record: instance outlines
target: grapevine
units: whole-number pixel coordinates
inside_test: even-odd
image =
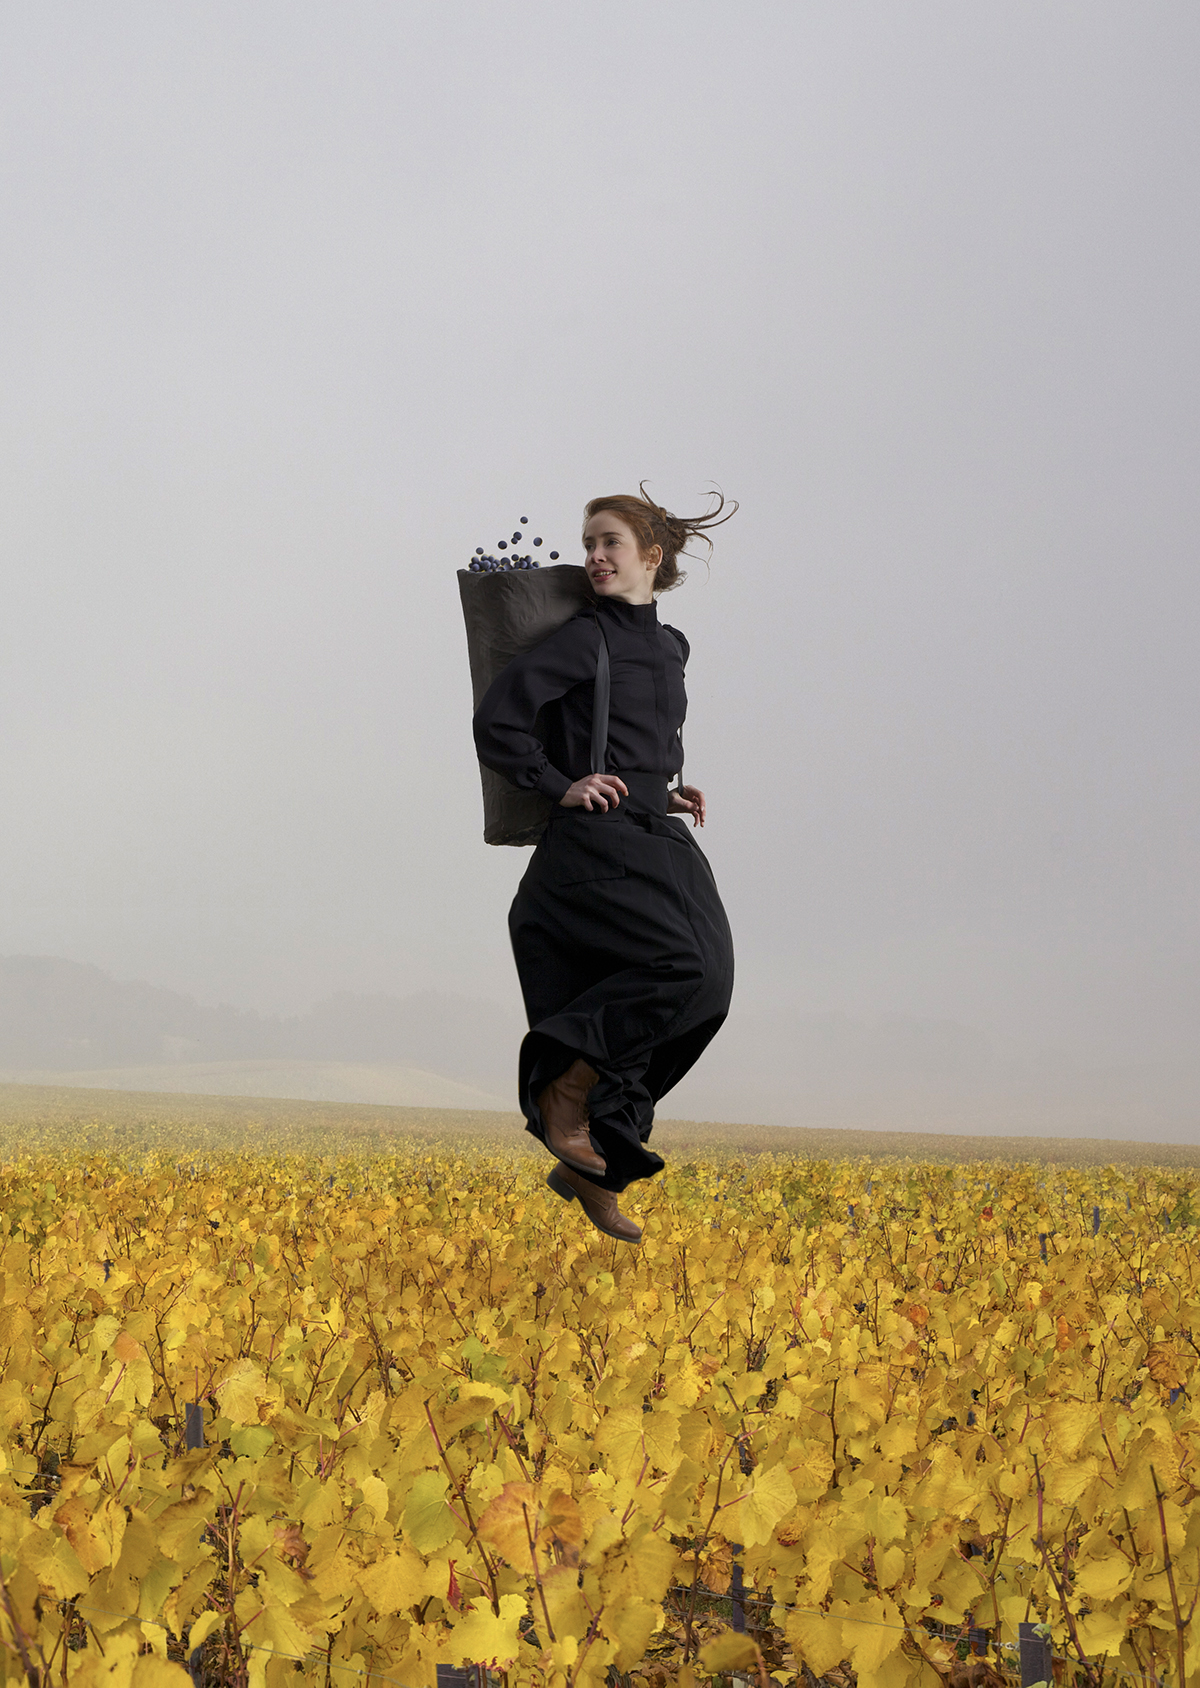
[[[1200,1275],[1193,1175],[1178,1171],[830,1162],[766,1156],[680,1160],[638,1197],[646,1234],[639,1252],[613,1246],[542,1193],[538,1157],[417,1149],[368,1157],[49,1154],[19,1157],[0,1170],[0,1653],[13,1681],[161,1688],[281,1682],[434,1684],[438,1665],[484,1664],[498,1683],[549,1688],[705,1682],[736,1669],[757,1682],[852,1681],[887,1688],[955,1683],[972,1653],[977,1681],[1009,1681],[1020,1625],[1044,1624],[1064,1682],[1187,1682],[1200,1668],[1200,1416],[1195,1395]]]

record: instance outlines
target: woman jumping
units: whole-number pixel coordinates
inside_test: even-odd
[[[588,579],[595,599],[539,645],[511,662],[488,689],[473,720],[478,759],[519,787],[542,792],[556,803],[511,907],[510,933],[530,1028],[519,1053],[520,1104],[529,1129],[558,1160],[546,1182],[564,1200],[578,1198],[591,1222],[606,1235],[636,1244],[642,1230],[618,1208],[618,1193],[663,1169],[663,1160],[647,1148],[657,1103],[691,1068],[727,1016],[733,984],[733,942],[711,869],[689,829],[669,816],[690,816],[695,829],[706,822],[705,793],[674,778],[682,772],[687,639],[659,621],[655,596],[681,582],[678,557],[692,539],[729,518],[723,500],[706,516],[681,520],[648,500],[643,494],[593,499],[587,506],[583,535]],[[601,733],[607,692],[607,743],[593,742],[593,706]]]

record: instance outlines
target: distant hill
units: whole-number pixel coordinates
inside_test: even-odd
[[[70,1071],[259,1060],[376,1064],[420,1068],[492,1090],[498,1082],[510,1087],[516,1047],[525,1027],[519,1015],[492,1002],[428,992],[397,999],[381,994],[335,993],[301,1017],[272,1017],[226,1005],[207,1007],[181,993],[139,981],[119,981],[97,967],[60,958],[19,956],[0,958],[0,1070]]]
[[[324,1100],[476,1107],[514,1101],[516,1053],[525,1026],[518,1008],[447,993],[419,992],[405,997],[339,991],[299,1017],[273,1017],[225,1005],[206,1008],[187,995],[142,982],[116,980],[99,968],[51,957],[0,957],[0,1080],[178,1091],[284,1095]],[[801,1013],[789,1008],[743,1011],[736,1002],[728,1024],[693,1071],[665,1100],[661,1113],[698,1120],[737,1120],[813,1129],[1043,1135],[1191,1143],[1200,1142],[1200,1055],[1142,1064],[1091,1065],[1050,1051],[1004,1054],[980,1030],[954,1021],[895,1015],[863,1019],[836,1012]]]
[[[62,1070],[39,1068],[0,1069],[0,1089],[37,1087],[191,1095],[370,1104],[405,1107],[495,1111],[512,1105],[512,1085],[485,1090],[425,1069],[390,1063],[365,1064],[268,1058],[243,1060]]]
[[[263,1041],[277,1039],[282,1025],[231,1007],[204,1008],[185,995],[138,981],[118,981],[97,967],[52,957],[21,956],[0,958],[0,1064],[65,1070],[192,1058],[234,1058],[268,1053]]]

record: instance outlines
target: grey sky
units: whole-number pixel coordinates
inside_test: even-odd
[[[58,954],[262,1010],[295,1011],[333,988],[515,995],[503,914],[526,855],[483,846],[455,568],[523,516],[573,559],[583,500],[645,479],[672,509],[692,510],[715,481],[743,507],[663,612],[692,639],[689,774],[710,797],[706,839],[739,941],[740,1006],[950,1018],[1023,1048],[1058,1047],[1083,1060],[1181,1062],[1194,1044],[1200,979],[1196,869],[1197,176],[1200,13],[1193,4],[558,4],[55,4],[1,6],[0,534],[5,577],[0,636],[0,953]]]

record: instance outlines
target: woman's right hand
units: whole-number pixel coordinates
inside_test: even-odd
[[[561,806],[569,808],[582,807],[590,811],[595,807],[603,811],[619,806],[620,795],[628,795],[628,788],[620,778],[614,775],[598,774],[593,773],[573,783],[559,801]]]

